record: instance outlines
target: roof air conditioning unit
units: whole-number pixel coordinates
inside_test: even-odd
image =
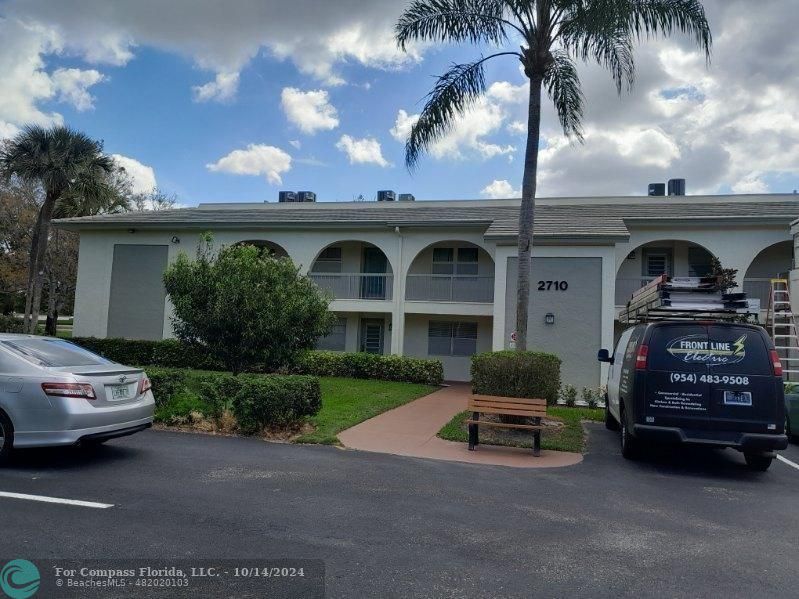
[[[668,196],[686,196],[686,179],[672,179],[668,181]]]
[[[415,201],[415,197],[413,194],[407,193],[400,193],[398,197],[399,202],[400,201]]]
[[[316,202],[316,196],[315,192],[309,191],[297,191],[297,202]]]
[[[278,201],[281,203],[292,202],[297,202],[297,196],[296,192],[292,191],[279,191],[279,197]]]
[[[663,183],[650,183],[648,189],[648,196],[666,196],[666,185]]]
[[[379,190],[377,193],[377,200],[382,202],[383,201],[396,201],[396,193],[392,190]]]

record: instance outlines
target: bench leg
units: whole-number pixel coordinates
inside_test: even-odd
[[[534,431],[533,436],[534,436],[533,441],[533,455],[536,457],[540,456],[540,445],[541,433],[540,429]],[[540,418],[533,419],[537,425],[540,425]]]
[[[479,432],[477,424],[469,424],[468,428],[469,436],[469,445],[468,449],[472,451],[476,448],[474,447],[479,444]],[[473,413],[472,420],[479,420],[479,413]]]

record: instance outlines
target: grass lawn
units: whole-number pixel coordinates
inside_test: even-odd
[[[307,443],[334,444],[338,442],[337,433],[386,411],[433,392],[438,388],[426,385],[374,380],[324,377],[320,379],[322,392],[322,407],[319,413],[310,419],[310,423],[316,428],[314,432],[302,435],[294,442]]]
[[[541,444],[542,449],[576,452],[582,452],[584,448],[585,436],[581,423],[582,420],[597,421],[604,421],[604,410],[578,407],[573,408],[558,406],[547,407],[547,420],[560,422],[563,426],[549,427],[542,431]],[[532,448],[532,434],[528,431],[487,427],[480,427],[480,444]],[[470,416],[470,412],[462,412],[457,415],[439,431],[438,436],[446,440],[468,443],[467,425],[463,422]]]
[[[438,388],[432,386],[389,381],[328,377],[319,377],[322,395],[322,407],[318,414],[306,420],[314,429],[310,432],[305,432],[291,440],[300,443],[336,444],[338,440],[336,436],[339,432],[386,411],[428,394]],[[170,422],[175,417],[186,417],[192,412],[207,414],[211,408],[199,395],[198,377],[209,372],[200,370],[187,370],[186,391],[177,394],[156,410],[156,419],[160,422]]]

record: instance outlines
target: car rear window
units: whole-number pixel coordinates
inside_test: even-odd
[[[58,339],[40,338],[42,339],[19,339],[2,341],[4,346],[21,356],[43,366],[54,367],[85,366],[105,364],[109,364],[113,362],[71,343]]]
[[[761,334],[756,330],[744,327],[726,326],[716,326],[710,325],[708,329],[709,339],[723,359],[711,368],[714,373],[727,374],[767,375],[773,374],[767,347]]]
[[[707,327],[694,324],[673,326],[654,326],[648,345],[648,365],[651,370],[686,372],[695,372],[706,371],[708,343]]]

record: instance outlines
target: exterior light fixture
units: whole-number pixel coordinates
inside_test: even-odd
[[[554,313],[547,313],[545,316],[545,324],[550,325],[554,325],[555,321],[555,317]]]
[[[172,236],[171,241],[174,244],[179,244],[180,242],[180,238],[177,236]]]

